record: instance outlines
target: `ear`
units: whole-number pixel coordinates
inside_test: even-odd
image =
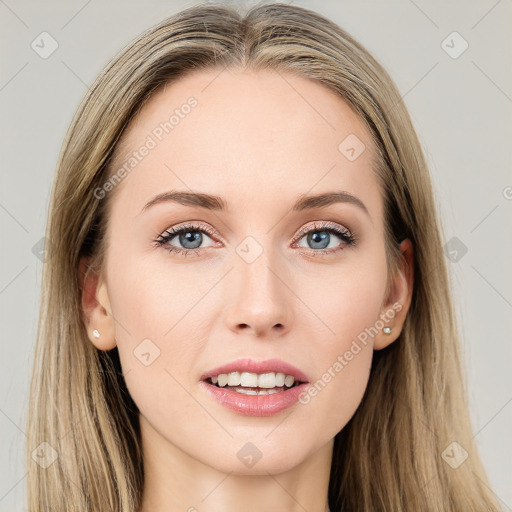
[[[377,334],[374,339],[374,349],[379,350],[385,348],[397,339],[400,334],[408,312],[411,303],[414,277],[413,273],[414,265],[414,259],[412,242],[407,238],[401,242],[400,246],[399,267],[396,274],[392,278],[392,283],[388,295],[385,299],[383,308],[379,317],[383,322],[382,328],[379,329]],[[391,327],[391,333],[386,334],[384,327]]]
[[[106,284],[101,278],[96,271],[89,267],[89,261],[86,257],[81,257],[79,267],[79,278],[82,301],[82,307],[86,321],[86,326],[89,338],[93,345],[100,350],[110,350],[116,346],[114,326],[114,320],[111,314],[111,309]],[[98,337],[93,334],[96,330],[99,334]]]

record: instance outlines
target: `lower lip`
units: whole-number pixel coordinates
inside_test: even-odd
[[[279,413],[298,402],[300,394],[306,389],[309,383],[303,383],[287,390],[267,395],[247,395],[234,391],[221,388],[204,381],[200,381],[207,391],[223,406],[240,414],[250,416],[268,416]]]

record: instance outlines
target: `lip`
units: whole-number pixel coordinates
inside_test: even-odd
[[[300,396],[310,384],[305,382],[287,390],[268,395],[246,395],[210,384],[206,380],[202,380],[200,384],[209,394],[223,406],[239,414],[247,416],[256,416],[261,417],[276,414],[294,405],[298,402]]]
[[[271,359],[263,361],[256,361],[252,359],[246,358],[244,359],[239,359],[213,369],[202,375],[200,380],[204,381],[209,378],[220,374],[238,371],[239,372],[248,372],[260,374],[274,372],[278,373],[278,372],[293,376],[295,380],[304,383],[309,383],[309,378],[300,370],[294,366],[280,359]]]

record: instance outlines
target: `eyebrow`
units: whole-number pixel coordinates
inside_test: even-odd
[[[171,191],[159,194],[149,201],[143,208],[141,213],[148,209],[154,205],[164,202],[172,202],[188,206],[193,206],[216,211],[227,211],[228,207],[227,202],[220,196],[197,192],[177,191]],[[366,213],[371,218],[368,210],[365,205],[360,199],[346,191],[335,191],[314,195],[303,195],[298,198],[292,207],[292,211],[301,211],[311,209],[324,207],[338,203],[348,203],[356,206]]]

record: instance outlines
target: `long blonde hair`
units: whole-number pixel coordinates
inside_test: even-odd
[[[244,13],[222,4],[207,3],[187,8],[143,33],[108,64],[86,95],[72,121],[61,151],[52,192],[46,235],[51,245],[51,255],[44,265],[40,313],[27,430],[28,509],[32,511],[139,511],[144,480],[138,411],[125,386],[117,350],[98,351],[88,339],[81,304],[80,257],[91,257],[90,267],[101,270],[105,253],[105,232],[110,197],[98,201],[92,192],[103,185],[112,171],[112,157],[125,128],[157,89],[195,70],[217,67],[268,68],[317,80],[347,100],[365,122],[373,138],[379,159],[375,172],[383,192],[385,208],[386,248],[390,272],[397,267],[398,245],[403,238],[410,238],[414,247],[414,288],[411,306],[399,339],[375,355],[367,390],[354,416],[335,438],[329,489],[330,511],[456,512],[499,511],[473,441],[456,323],[430,177],[422,151],[402,98],[386,71],[360,44],[334,23],[307,8],[277,3],[258,5]],[[444,450],[465,450],[469,457],[456,469],[445,461]],[[37,465],[31,453],[41,449],[48,463]]]

